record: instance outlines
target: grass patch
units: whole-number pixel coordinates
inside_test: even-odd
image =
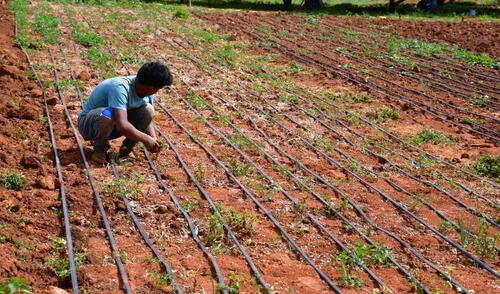
[[[190,15],[189,11],[187,9],[180,7],[182,8],[178,8],[173,14],[174,17],[177,18],[188,19]]]
[[[450,134],[435,130],[427,129],[419,132],[414,136],[409,139],[409,142],[418,145],[427,143],[431,143],[435,145],[452,145],[456,143],[456,139]]]
[[[378,122],[390,120],[396,120],[400,118],[400,115],[398,111],[390,107],[389,107],[373,112],[367,114],[368,119],[372,121]]]
[[[4,185],[7,189],[18,191],[23,187],[25,186],[26,182],[24,175],[13,172],[9,172],[11,173],[3,174],[0,180],[0,184]]]
[[[57,44],[62,33],[58,26],[62,23],[56,15],[40,13],[36,15],[34,23],[34,31],[40,35],[43,41],[47,43],[52,45]]]
[[[498,181],[500,176],[500,155],[494,156],[489,155],[485,155],[480,158],[472,167],[474,171],[481,175],[494,178]]]
[[[73,28],[72,37],[77,43],[82,45],[86,47],[98,47],[104,45],[104,39],[100,36],[92,32],[87,28],[80,24],[76,22],[72,21]]]
[[[9,278],[5,278],[0,284],[0,293],[5,294],[3,293],[7,294],[22,293],[29,294],[33,293],[27,285],[27,279],[22,277],[11,277]]]

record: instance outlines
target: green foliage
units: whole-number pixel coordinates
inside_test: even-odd
[[[482,258],[490,258],[494,259],[498,257],[498,252],[496,249],[496,244],[500,239],[499,233],[494,236],[488,236],[487,232],[490,228],[490,224],[484,219],[480,218],[479,222],[479,226],[477,230],[476,235],[473,241],[473,245],[475,249]]]
[[[244,210],[240,212],[232,208],[228,209],[220,205],[219,209],[224,217],[225,217],[226,221],[231,228],[233,230],[243,235],[250,235],[253,231],[253,226],[258,217],[250,214],[248,211]]]
[[[34,31],[41,35],[43,41],[49,44],[57,44],[61,35],[61,30],[58,28],[61,23],[58,17],[52,14],[45,14],[41,13],[36,15],[34,25]]]
[[[324,97],[330,100],[334,101],[338,101],[346,103],[360,103],[369,102],[369,98],[366,92],[362,92],[356,93],[349,91],[343,91],[343,92],[335,94],[334,94],[327,92],[323,93]]]
[[[161,274],[157,272],[153,271],[151,271],[150,270],[149,275],[151,275],[156,282],[156,287],[157,289],[161,289],[166,285],[174,286],[174,282],[173,278],[170,274],[166,273]]]
[[[23,187],[24,187],[26,183],[24,175],[15,173],[14,172],[10,172],[10,173],[5,174],[4,173],[0,179],[0,184],[4,185],[7,189],[18,191]]]
[[[370,113],[367,114],[367,116],[370,120],[375,121],[379,121],[396,120],[400,118],[400,115],[398,111],[390,107],[389,107]]]
[[[251,163],[243,163],[234,158],[230,158],[229,160],[228,167],[231,172],[236,176],[247,176],[251,175],[254,171],[255,170]]]
[[[448,134],[440,131],[429,129],[419,131],[416,135],[409,139],[410,143],[416,144],[418,145],[426,143],[431,143],[437,145],[441,144],[446,145],[453,145],[455,142],[455,140],[451,134]]]
[[[205,174],[205,170],[203,165],[202,162],[198,162],[194,171],[194,176],[198,182],[203,183],[204,183],[206,179]]]
[[[104,39],[100,36],[92,32],[87,28],[80,24],[75,22],[72,22],[73,26],[72,38],[78,43],[84,46],[89,47],[98,47],[104,45]]]
[[[186,200],[180,204],[183,209],[184,210],[188,213],[195,210],[196,209],[200,208],[201,204],[200,205],[200,201],[196,200],[194,201],[188,200]]]
[[[12,277],[10,278],[4,278],[3,282],[0,283],[0,293],[3,294],[12,294],[19,293],[32,294],[32,293],[27,285],[27,281],[29,281],[25,278],[19,277]]]
[[[470,65],[480,65],[491,68],[496,68],[500,67],[500,62],[497,60],[486,54],[478,54],[467,50],[456,48],[455,47],[454,53],[454,57],[458,58],[463,60]]]
[[[44,263],[44,267],[51,269],[56,275],[59,279],[63,280],[68,277],[69,277],[70,273],[70,269],[69,262],[67,259],[59,257],[57,253],[54,253],[50,259]],[[77,266],[87,263],[87,253],[75,253],[75,262]]]
[[[473,164],[473,169],[479,174],[485,176],[491,177],[497,179],[500,177],[500,155],[494,156],[489,155],[485,155],[480,158],[474,166]]]
[[[350,275],[344,275],[338,279],[338,285],[342,287],[353,288],[355,289],[364,286],[364,281],[358,277]]]
[[[225,237],[225,233],[223,225],[217,214],[213,213],[208,218],[208,227],[203,230],[202,234],[206,243],[210,246],[214,247],[214,251],[220,250],[220,248],[223,244]]]
[[[112,195],[121,196],[126,196],[133,199],[139,197],[142,191],[141,190],[140,184],[144,182],[144,176],[131,176],[133,177],[121,178],[123,177],[114,178],[107,184],[103,185],[103,191],[108,194]]]
[[[477,95],[473,95],[471,98],[470,103],[472,106],[483,107],[487,106],[490,102],[490,97],[486,95],[482,96]]]
[[[216,50],[215,51],[215,58],[218,63],[224,65],[234,64],[237,58],[237,51],[235,50],[235,46],[232,44],[225,44],[222,49]]]
[[[230,271],[229,279],[229,283],[228,288],[229,294],[236,294],[240,293],[241,280],[236,271]]]
[[[92,47],[87,50],[86,54],[89,59],[90,59],[93,66],[102,71],[106,72],[110,71],[110,68],[109,63],[113,58],[107,51],[103,50],[101,48],[93,47]]]
[[[173,16],[176,18],[188,19],[190,15],[189,11],[187,9],[183,8],[179,8],[174,12]]]
[[[253,143],[250,139],[242,135],[236,135],[229,138],[229,141],[235,145],[239,148],[245,148],[255,153],[259,152],[258,151],[258,149]]]

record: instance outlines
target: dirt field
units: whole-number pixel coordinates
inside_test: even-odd
[[[215,293],[330,293],[498,293],[499,177],[479,173],[476,163],[486,155],[499,156],[499,138],[499,28],[496,24],[473,22],[446,23],[271,13],[196,11],[186,18],[174,7],[153,4],[133,7],[68,5],[33,1],[26,7],[28,24],[17,29],[30,37],[29,61],[14,41],[14,19],[7,4],[1,4],[0,55],[0,175],[23,174],[27,183],[16,192],[0,184],[0,278],[24,277],[33,293],[57,293],[78,289],[83,293]],[[155,121],[164,150],[152,156],[137,146],[132,161],[102,165],[91,162],[92,143],[83,141],[76,128],[82,103],[98,83],[108,76],[135,74],[142,62],[156,59],[167,63],[175,76],[174,85],[157,93]],[[112,141],[113,151],[119,150],[120,139]]]

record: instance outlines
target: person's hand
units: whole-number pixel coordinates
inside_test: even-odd
[[[157,140],[154,138],[150,136],[148,136],[148,139],[143,142],[143,143],[148,151],[154,153],[156,153],[160,151],[161,147]]]

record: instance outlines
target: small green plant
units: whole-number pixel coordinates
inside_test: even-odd
[[[205,242],[209,245],[213,247],[213,251],[220,252],[225,238],[225,233],[223,225],[217,214],[213,213],[208,218],[208,227],[203,231],[202,235],[204,236]]]
[[[206,179],[205,176],[205,170],[202,162],[197,162],[199,163],[196,163],[195,171],[194,172],[194,176],[198,182],[203,183],[204,183]]]
[[[238,176],[247,176],[251,175],[254,171],[255,170],[253,166],[249,163],[243,163],[234,158],[230,158],[229,160],[228,167],[231,172],[233,175]]]
[[[244,148],[243,147],[255,153],[258,153],[258,149],[253,143],[250,139],[242,135],[236,135],[229,138],[229,141],[235,145],[240,148]]]
[[[190,15],[189,11],[187,9],[183,8],[179,8],[174,12],[173,16],[176,18],[188,19]]]
[[[486,107],[490,102],[490,97],[487,95],[483,95],[481,96],[477,95],[473,95],[470,100],[470,104],[473,106],[482,107]]]
[[[18,191],[23,187],[24,187],[26,183],[24,175],[13,172],[9,172],[11,173],[3,174],[0,179],[0,183],[6,187],[8,189]]]
[[[187,200],[180,204],[183,209],[188,213],[197,209],[201,207],[200,201],[196,200],[195,201]]]
[[[173,278],[170,274],[166,273],[161,274],[157,272],[153,271],[151,271],[150,270],[149,275],[151,275],[156,282],[156,288],[158,289],[162,289],[165,285],[174,286],[174,282]]]
[[[78,43],[84,46],[89,47],[98,47],[104,45],[104,39],[100,36],[92,32],[88,29],[79,23],[73,22],[73,29],[72,38]]]
[[[258,217],[250,214],[248,211],[244,210],[240,212],[234,209],[230,208],[228,209],[221,205],[219,205],[218,208],[221,212],[224,217],[225,217],[226,221],[233,230],[243,235],[250,235],[253,231],[253,226]]]
[[[379,121],[396,120],[400,118],[400,115],[398,111],[390,107],[370,113],[368,113],[367,116],[370,120],[375,121]]]
[[[34,31],[41,35],[43,41],[49,44],[57,44],[61,35],[61,30],[57,27],[62,23],[57,16],[50,14],[43,14],[41,13],[36,15],[34,25]]]
[[[488,236],[487,232],[490,228],[490,224],[483,218],[479,218],[479,226],[477,230],[476,235],[472,242],[475,249],[482,258],[490,258],[494,259],[498,256],[498,252],[496,249],[496,244],[500,239],[500,235],[496,234],[495,236]]]
[[[349,275],[344,275],[338,279],[338,285],[342,287],[350,288],[354,288],[354,289],[362,287],[365,283],[364,282],[361,278],[355,276]]]
[[[18,277],[12,277],[10,278],[6,278],[2,280],[4,281],[0,283],[0,293],[5,294],[12,294],[19,293],[32,294],[32,293],[27,285],[28,280],[26,278]]]
[[[481,175],[491,177],[497,179],[497,181],[500,176],[500,155],[494,156],[489,155],[485,155],[480,158],[472,167],[474,171]]]
[[[418,145],[426,143],[431,143],[437,145],[451,145],[455,144],[456,140],[451,134],[446,133],[439,131],[430,129],[426,129],[419,132],[414,136],[409,139],[409,142]]]
[[[228,290],[230,294],[236,294],[240,293],[241,279],[238,275],[236,271],[230,271],[229,277]]]
[[[149,264],[150,264],[156,261],[156,258],[150,255],[145,255],[144,258],[145,262]]]

